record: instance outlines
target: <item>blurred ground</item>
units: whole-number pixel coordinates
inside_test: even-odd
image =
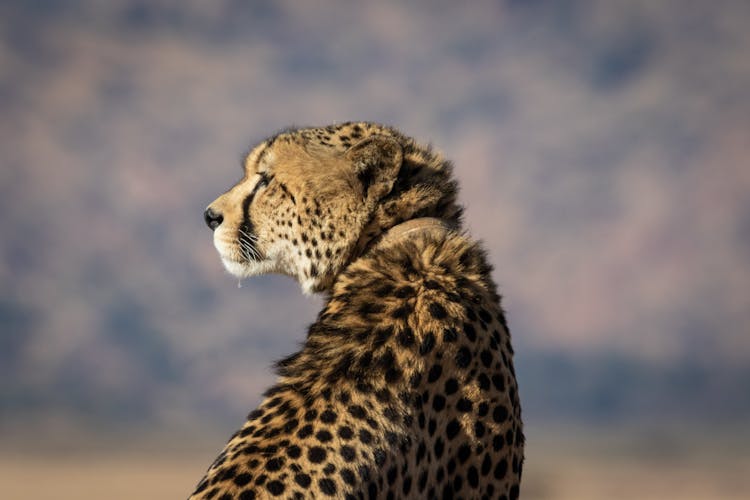
[[[583,428],[570,428],[553,431],[534,429],[529,440],[522,493],[525,500],[671,499],[698,500],[745,499],[750,491],[750,456],[747,452],[750,441],[747,435],[706,435],[699,432],[689,439],[675,439],[662,433],[649,435],[641,431],[616,435],[598,430],[587,436]],[[101,442],[88,450],[73,450],[62,447],[54,451],[10,451],[4,448],[0,455],[0,490],[7,499],[108,499],[113,500],[137,498],[142,499],[184,498],[199,479],[216,453],[221,440],[196,438],[194,434],[189,441],[159,444],[159,437],[146,442],[136,439],[109,449],[101,449]]]

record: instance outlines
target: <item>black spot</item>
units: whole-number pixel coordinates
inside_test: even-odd
[[[424,441],[420,441],[416,454],[416,463],[418,464],[424,459],[426,452],[426,447]]]
[[[319,441],[324,443],[327,442],[331,441],[333,437],[331,433],[329,431],[325,430],[320,430],[315,435],[318,440]]]
[[[253,490],[243,490],[239,495],[238,500],[255,500],[256,496],[255,491]]]
[[[458,402],[456,406],[457,410],[466,413],[466,412],[470,412],[472,409],[472,403],[469,399],[465,398],[461,398]]]
[[[458,391],[458,383],[456,379],[452,378],[449,378],[445,383],[445,391],[446,395],[451,395]]]
[[[405,347],[409,347],[413,345],[415,341],[415,339],[412,329],[407,327],[399,333],[397,339],[400,344]]]
[[[445,398],[441,395],[440,394],[436,394],[433,398],[432,406],[435,411],[442,411],[445,407],[446,402]]]
[[[442,373],[442,369],[441,365],[437,364],[436,364],[431,367],[431,368],[428,375],[428,383],[432,383],[439,379]]]
[[[343,391],[338,395],[338,399],[341,403],[345,404],[348,404],[350,399],[350,395],[348,391]]]
[[[477,336],[475,328],[470,324],[466,323],[462,326],[464,326],[464,331],[468,339],[472,342],[476,341]]]
[[[385,344],[389,340],[393,333],[393,326],[387,326],[384,328],[380,328],[375,330],[374,339],[374,343],[375,347],[379,347]]]
[[[380,403],[386,403],[390,401],[392,396],[391,395],[390,391],[386,388],[382,388],[377,390],[376,389],[375,396]]]
[[[431,352],[435,345],[435,337],[432,332],[428,332],[424,337],[420,345],[419,350],[420,355],[425,355]]]
[[[489,390],[490,386],[490,380],[488,376],[484,373],[482,373],[477,377],[477,381],[479,385],[480,389],[485,390],[483,391]]]
[[[482,438],[485,433],[485,427],[483,423],[479,421],[475,422],[474,427],[475,434],[477,438]]]
[[[444,443],[442,439],[438,438],[437,438],[434,445],[434,449],[435,457],[439,459],[442,457],[444,450]]]
[[[248,484],[252,479],[252,475],[251,475],[247,473],[242,473],[237,475],[233,478],[233,482],[237,485],[240,486],[244,486]]]
[[[517,500],[519,497],[519,487],[516,483],[510,488],[509,495],[509,500]]]
[[[472,488],[477,488],[479,484],[479,477],[478,472],[475,466],[472,465],[468,470],[467,477],[469,483]]]
[[[468,367],[471,361],[472,357],[470,350],[466,346],[462,346],[456,353],[455,358],[456,365],[460,368],[464,368]]]
[[[492,463],[491,464],[490,453],[485,453],[483,461],[481,467],[481,473],[484,477],[485,476],[490,472]]]
[[[323,478],[318,481],[318,485],[322,493],[323,493],[329,496],[334,496],[336,493],[336,486],[335,482],[331,479],[327,478]]]
[[[299,458],[301,454],[301,451],[300,447],[296,445],[292,445],[287,448],[286,452],[289,457],[293,459]]]
[[[402,373],[399,369],[395,368],[391,368],[386,371],[385,375],[385,379],[388,384],[392,384],[401,379]]]
[[[340,474],[342,478],[345,483],[354,486],[356,483],[356,478],[352,470],[348,468],[345,468],[341,469]]]
[[[499,434],[494,436],[493,441],[493,448],[496,452],[497,451],[501,450],[504,446],[504,439],[502,435]]]
[[[402,486],[402,490],[403,494],[408,496],[411,488],[412,481],[410,476],[407,476],[403,481]]]
[[[369,480],[370,476],[370,470],[368,466],[364,465],[360,465],[358,468],[358,472],[362,480],[365,481]]]
[[[284,463],[284,457],[274,457],[267,461],[265,465],[267,471],[274,472],[280,470]]]
[[[493,358],[492,359],[492,355],[488,350],[484,350],[480,353],[480,357],[483,365],[487,368],[491,366]]]
[[[412,307],[407,304],[393,310],[391,313],[391,317],[394,319],[401,319],[406,318],[412,311]]]
[[[321,421],[328,424],[331,424],[335,422],[337,418],[337,414],[334,412],[330,410],[325,410],[325,411],[321,413],[320,418]]]
[[[371,443],[373,438],[371,433],[365,429],[361,429],[359,432],[359,438],[361,442],[365,444],[369,444]]]
[[[301,439],[308,437],[312,434],[313,430],[313,426],[309,424],[304,426],[297,432],[297,436]]]
[[[504,378],[500,375],[494,375],[493,374],[492,379],[493,384],[498,391],[503,392],[505,391],[505,387]]]
[[[348,426],[343,426],[339,428],[338,432],[338,436],[344,440],[348,440],[352,439],[353,435],[353,433],[352,429]]]
[[[446,428],[446,435],[449,440],[454,439],[460,430],[460,424],[456,419],[452,419],[448,424]]]
[[[442,499],[445,500],[453,500],[454,496],[454,493],[450,482],[443,487],[442,495]]]
[[[407,285],[408,286],[403,286],[398,288],[395,293],[396,298],[404,299],[410,297],[414,295],[414,289],[411,287]]]
[[[347,445],[343,445],[340,450],[340,454],[347,462],[351,462],[355,459],[356,455],[356,453],[353,447]]]
[[[348,412],[354,417],[358,419],[364,419],[366,416],[366,412],[364,408],[362,406],[358,405],[352,405],[348,407]]]
[[[418,485],[418,489],[420,493],[424,492],[427,483],[428,475],[427,471],[423,471],[420,476],[419,478]]]
[[[494,475],[495,479],[500,480],[504,478],[507,474],[508,464],[505,458],[502,458],[496,465],[494,471]]]
[[[393,466],[387,471],[387,479],[390,484],[394,483],[396,479],[398,472],[398,471],[397,467]]]
[[[453,486],[454,492],[459,492],[461,489],[463,485],[463,479],[461,475],[457,475],[454,479]]]
[[[297,427],[299,423],[297,419],[295,418],[289,420],[285,422],[283,428],[285,433],[290,433]]]
[[[395,432],[390,431],[386,432],[385,437],[386,441],[393,446],[397,444],[399,440],[398,436]]]
[[[395,355],[390,347],[385,349],[384,353],[377,359],[377,365],[385,369],[391,368],[395,362]]]
[[[314,463],[322,463],[326,459],[327,453],[324,448],[318,446],[314,446],[309,449],[307,456],[310,461]]]
[[[359,306],[358,311],[359,315],[363,316],[367,316],[373,314],[381,313],[385,308],[382,304],[375,302],[364,302]]]
[[[471,454],[471,447],[467,444],[463,444],[458,450],[458,452],[457,457],[461,464],[465,463],[467,461]],[[507,468],[507,463],[506,466]]]
[[[376,500],[378,495],[378,487],[376,483],[371,481],[368,485],[368,491],[369,499],[372,500]],[[366,468],[368,472],[368,478],[369,476],[369,469],[368,470],[365,466],[365,470]]]
[[[266,486],[267,489],[272,495],[277,496],[282,495],[285,489],[284,484],[277,480],[269,482]]]
[[[393,422],[397,422],[399,420],[400,414],[394,407],[390,406],[389,406],[385,408],[384,412],[384,416],[389,420]]]
[[[502,405],[497,405],[493,411],[493,420],[498,423],[502,423],[506,421],[509,415],[508,411],[506,407]]]
[[[478,412],[477,412],[480,417],[482,417],[486,416],[489,411],[489,406],[487,402],[483,402],[479,404],[478,408]]]
[[[334,464],[329,462],[323,470],[323,473],[330,476],[331,475],[335,472],[336,468]]]
[[[511,445],[514,443],[514,434],[513,429],[508,429],[505,435],[505,439],[508,444]]]
[[[432,302],[429,306],[429,311],[433,318],[438,319],[443,319],[447,317],[447,313],[443,306],[436,302]]]
[[[429,290],[436,290],[441,288],[439,283],[433,280],[425,280],[424,283],[424,287]]]
[[[479,311],[479,315],[480,319],[486,323],[490,323],[492,322],[492,318],[491,316],[485,309],[481,308]]]
[[[392,294],[394,289],[394,288],[392,284],[385,284],[378,288],[374,292],[376,296],[381,298],[386,297]]]
[[[305,413],[304,419],[308,422],[314,421],[317,417],[318,414],[316,410],[313,409],[309,410]]]
[[[372,392],[374,387],[370,384],[361,380],[356,382],[355,388],[357,391],[363,394],[368,394]]]

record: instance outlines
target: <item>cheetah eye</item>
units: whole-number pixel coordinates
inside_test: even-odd
[[[256,185],[256,189],[268,186],[268,185],[273,178],[274,177],[269,175],[265,172],[261,172],[257,174],[260,176],[260,179]]]

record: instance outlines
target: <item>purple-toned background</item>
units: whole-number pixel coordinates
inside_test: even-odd
[[[435,146],[455,163],[471,233],[486,241],[513,329],[524,412],[532,427],[564,422],[621,425],[637,422],[714,426],[717,422],[740,423],[750,418],[750,4],[746,1],[584,1],[368,2],[108,1],[84,1],[8,1],[0,8],[0,429],[37,435],[60,426],[108,429],[197,425],[231,431],[271,380],[271,362],[294,349],[321,302],[307,298],[285,277],[265,277],[238,283],[223,272],[202,219],[202,209],[240,176],[239,156],[257,141],[286,125],[319,125],[348,120],[382,121]]]

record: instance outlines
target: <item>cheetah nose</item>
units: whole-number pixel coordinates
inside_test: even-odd
[[[204,215],[204,219],[207,225],[212,231],[216,229],[223,221],[223,215],[215,211],[210,207],[205,210]]]

